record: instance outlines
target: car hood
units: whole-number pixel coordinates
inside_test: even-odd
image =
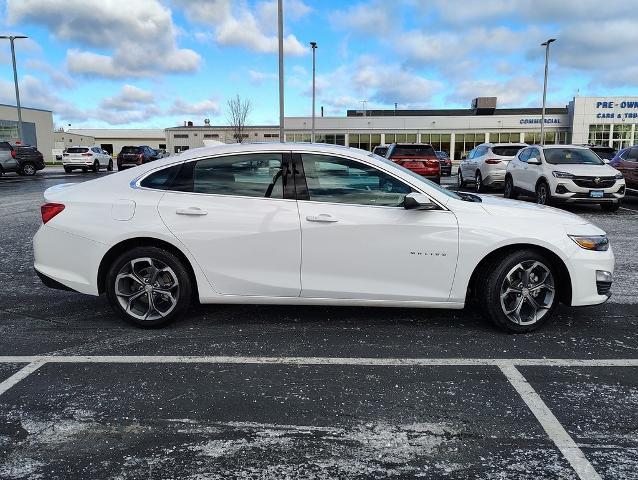
[[[586,225],[590,224],[587,220],[575,214],[559,209],[534,203],[520,201],[496,197],[489,195],[479,195],[482,201],[481,205],[488,214],[508,218],[515,218],[520,220],[539,221],[545,223],[554,223],[564,225]]]
[[[573,164],[569,165],[563,164],[556,165],[548,164],[548,167],[553,171],[559,171],[569,173],[578,176],[615,176],[618,172],[617,170],[607,164],[603,165],[591,165]]]

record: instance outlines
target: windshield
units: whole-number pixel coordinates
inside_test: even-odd
[[[557,165],[581,164],[596,165],[604,165],[604,161],[589,149],[585,148],[574,149],[576,148],[547,148],[543,150],[547,163]]]
[[[392,157],[401,156],[428,157],[432,157],[436,158],[436,154],[432,146],[428,145],[408,144],[403,145],[396,145],[391,155]]]
[[[511,146],[497,146],[492,148],[492,152],[496,155],[513,157],[525,146],[521,145]]]
[[[390,160],[380,156],[373,153],[370,153],[368,156],[380,161],[389,167],[396,169],[398,169],[416,179],[420,182],[425,183],[429,186],[444,194],[448,196],[456,199],[463,200],[463,198],[455,192],[449,190],[427,179],[420,175],[415,173],[408,169]]]

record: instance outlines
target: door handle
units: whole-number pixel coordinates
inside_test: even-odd
[[[306,220],[312,222],[333,223],[338,222],[338,219],[329,214],[320,214],[318,215],[310,215],[306,217]]]
[[[190,207],[186,208],[181,208],[176,210],[177,215],[185,215],[198,216],[207,215],[207,211],[198,207]]]

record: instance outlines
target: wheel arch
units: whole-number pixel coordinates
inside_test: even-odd
[[[525,249],[528,250],[533,250],[547,257],[550,261],[557,273],[558,297],[561,302],[566,305],[571,305],[572,295],[572,282],[570,273],[564,261],[558,255],[548,248],[536,244],[518,243],[504,246],[498,248],[485,255],[476,266],[471,274],[467,292],[467,298],[474,298],[477,291],[477,282],[481,276],[481,273],[499,259],[513,252]]]
[[[535,190],[536,192],[537,188],[541,182],[544,182],[549,188],[550,186],[549,182],[547,179],[544,175],[541,175],[537,180],[535,184]]]
[[[174,245],[164,240],[152,237],[137,237],[124,240],[112,246],[103,256],[98,269],[97,284],[99,294],[105,293],[106,287],[106,277],[110,266],[115,259],[124,252],[136,247],[146,247],[151,246],[161,248],[173,254],[181,260],[189,274],[193,287],[193,299],[199,300],[199,291],[197,277],[191,263],[185,254],[178,248]]]

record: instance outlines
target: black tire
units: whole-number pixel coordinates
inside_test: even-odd
[[[558,303],[559,293],[556,285],[558,276],[555,267],[545,256],[534,250],[524,249],[507,254],[504,258],[498,257],[484,266],[477,279],[477,296],[476,301],[483,316],[498,327],[511,333],[525,333],[539,329],[550,320]],[[542,314],[536,313],[532,318],[533,304],[527,297],[535,295],[531,292],[535,287],[529,288],[531,279],[539,277],[538,273],[543,271],[539,265],[529,277],[528,286],[522,288],[523,297],[513,292],[506,295],[505,300],[500,299],[502,294],[513,283],[505,281],[512,271],[516,272],[519,265],[527,266],[539,264],[550,273],[547,280],[553,288],[552,293],[547,289],[540,288],[537,293],[537,299],[543,295],[548,297],[539,299],[544,307]],[[518,323],[505,313],[505,309],[517,305],[519,301],[523,306],[517,315],[519,319],[530,313],[529,317]]]
[[[87,173],[88,172],[88,168],[84,167],[82,167],[82,171],[83,173]]]
[[[464,188],[466,185],[466,183],[462,175],[461,169],[459,168],[457,176],[457,184],[458,188]]]
[[[483,183],[482,176],[481,172],[477,170],[475,174],[475,191],[478,193],[482,193],[485,191],[485,187]]]
[[[546,181],[542,180],[537,184],[536,189],[536,199],[538,204],[543,205],[551,205],[553,202],[551,194],[550,188]]]
[[[64,167],[65,174],[66,173],[71,173],[73,169],[68,167]]]
[[[518,198],[518,193],[515,188],[513,183],[513,179],[511,175],[507,175],[505,179],[504,190],[504,196],[505,198],[516,199]]]
[[[25,176],[31,176],[35,175],[36,171],[37,171],[35,166],[33,163],[29,162],[25,162],[21,167],[21,174]]]
[[[615,203],[605,203],[601,204],[601,207],[604,212],[614,212],[618,211],[621,205],[621,201],[619,201]]]
[[[113,160],[109,160],[108,166],[107,167],[107,171],[113,171]]]
[[[94,173],[97,173],[99,170],[100,165],[98,160],[95,160],[92,167],[91,168]]]
[[[186,267],[180,259],[172,253],[156,247],[149,246],[134,248],[118,257],[111,266],[106,277],[106,292],[109,302],[114,310],[126,321],[142,328],[155,328],[163,326],[181,317],[189,308],[193,295],[191,278]],[[132,264],[136,265],[139,281],[131,281],[131,277],[121,278],[117,284],[117,288],[133,295],[142,294],[132,302],[133,307],[128,312],[119,300],[126,303],[125,297],[116,295],[116,285],[118,274],[127,271]],[[149,258],[157,269],[167,267],[170,272],[158,273],[156,281],[152,286],[149,282],[152,270],[147,261]],[[155,311],[160,317],[143,319],[145,304],[147,313],[154,311],[149,306],[149,294],[159,308]],[[173,291],[170,298],[162,293],[157,293],[154,288],[158,284],[165,289],[161,292]],[[158,282],[165,281],[160,276],[170,277],[173,281],[173,287],[169,287],[170,282],[163,285]],[[163,308],[166,315],[159,313]],[[171,308],[164,308],[170,303]]]

